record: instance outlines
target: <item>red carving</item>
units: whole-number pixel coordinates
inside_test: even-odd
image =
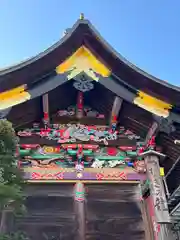
[[[119,149],[124,151],[129,150],[136,150],[138,148],[135,146],[120,146]]]
[[[35,149],[41,146],[38,144],[21,144],[20,147],[27,149]]]
[[[114,173],[97,173],[96,176],[97,180],[127,180],[127,176],[125,172],[116,172]]]
[[[83,93],[79,91],[78,96],[78,101],[77,105],[78,109],[81,109],[82,111],[83,107]]]
[[[41,179],[41,174],[34,172],[32,172],[31,177],[33,179]]]
[[[18,134],[20,137],[29,137],[33,135],[31,132],[25,131],[19,131]]]
[[[42,179],[46,180],[55,179],[60,180],[64,179],[64,172],[52,173],[42,173],[32,172],[31,177],[31,179],[38,180],[42,180]]]
[[[61,146],[65,149],[75,149],[79,147],[79,145],[75,144],[64,144]],[[82,145],[83,149],[90,149],[95,150],[100,146],[98,145],[92,145],[88,144],[84,144]]]
[[[44,136],[42,137],[47,136],[48,136],[48,135],[50,131],[50,129],[41,129],[40,134],[40,136]]]
[[[96,145],[90,145],[86,144],[88,145],[83,145],[83,148],[86,149],[91,149],[95,150],[100,146]]]
[[[104,178],[104,174],[98,173],[96,175],[97,180],[102,180]]]
[[[118,152],[119,151],[115,148],[111,147],[112,148],[108,148],[107,151],[108,155],[112,156],[116,156]]]
[[[48,120],[49,117],[47,112],[44,112],[44,120]]]
[[[83,145],[79,144],[78,145],[78,150],[77,154],[81,154],[83,150]]]
[[[64,149],[76,149],[77,148],[77,144],[70,144],[66,145],[62,145]]]
[[[97,130],[97,127],[95,126],[87,126],[88,131],[93,130]]]
[[[138,152],[138,154],[140,154],[144,152],[145,150],[145,148],[143,147],[141,147]]]
[[[154,148],[156,144],[155,143],[155,136],[151,136],[153,137],[149,140],[147,145],[149,146],[147,147],[153,147]]]
[[[61,147],[59,145],[58,147],[54,147],[54,152],[59,153],[61,149]]]

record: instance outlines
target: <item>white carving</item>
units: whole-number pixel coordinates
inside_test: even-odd
[[[91,82],[93,81],[88,79],[83,75],[78,78],[76,78],[76,80],[73,85],[76,89],[82,92],[84,92],[92,90],[94,88],[94,84]]]

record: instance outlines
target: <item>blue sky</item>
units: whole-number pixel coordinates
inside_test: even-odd
[[[0,42],[0,69],[19,62],[37,54],[50,46],[62,37],[63,30],[72,26],[79,17],[80,12],[84,13],[86,18],[89,19],[107,41],[118,51],[131,62],[144,70],[157,77],[176,85],[180,86],[180,70],[179,66],[180,60],[180,0],[86,0],[0,0],[0,27],[1,31]]]

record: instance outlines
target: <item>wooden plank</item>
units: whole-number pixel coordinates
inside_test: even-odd
[[[137,197],[139,189],[137,185],[116,185],[118,184],[111,185],[101,184],[96,186],[92,185],[87,185],[86,202],[86,220],[87,224],[86,229],[86,239],[96,240],[99,239],[129,239],[136,239],[143,240],[145,239],[145,235],[139,200]],[[128,191],[130,194],[129,196]]]

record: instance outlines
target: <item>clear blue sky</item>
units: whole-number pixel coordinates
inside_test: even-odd
[[[118,51],[131,62],[144,70],[157,77],[176,85],[180,86],[180,0],[0,0],[0,28],[1,32],[0,39],[0,68],[6,67],[13,64],[35,55],[49,47],[61,37],[64,29],[72,26],[79,17],[80,12],[84,13],[85,17],[89,19],[107,41]]]

